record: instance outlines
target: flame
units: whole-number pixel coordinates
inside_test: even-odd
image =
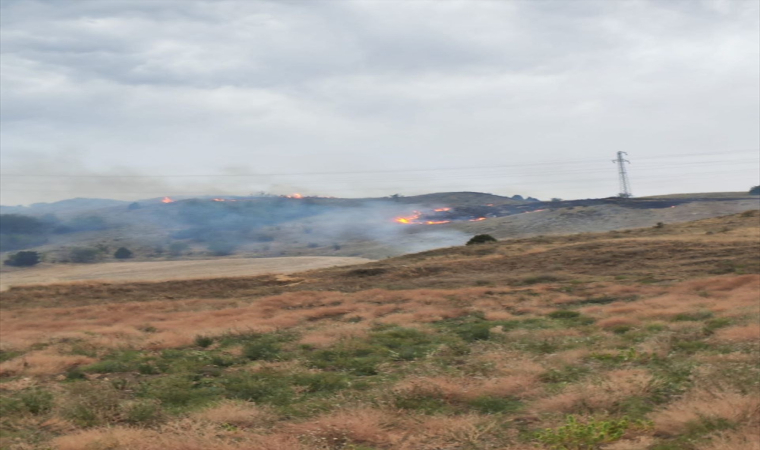
[[[450,223],[451,221],[449,220],[445,220],[441,221],[426,221],[425,224],[428,225],[432,225]]]
[[[398,217],[394,219],[397,223],[407,224],[411,224],[418,223],[417,221],[420,217],[422,213],[418,211],[413,211],[413,215],[405,217]]]
[[[212,201],[217,202],[235,202],[238,200],[234,199],[233,199],[215,198],[213,198]]]
[[[537,209],[539,210],[530,211],[526,211],[523,213],[529,213],[545,211],[548,209]]]
[[[468,221],[473,221],[473,222],[486,220],[486,217],[480,217],[475,219],[471,219]]]
[[[452,209],[448,207],[447,207],[445,208],[434,209],[435,212],[442,212],[449,211]]]
[[[302,194],[298,193],[294,193],[294,194],[284,196],[287,198],[298,199],[302,199],[304,198]]]
[[[174,200],[167,196],[166,196],[162,199],[162,203],[170,203],[174,202]]]

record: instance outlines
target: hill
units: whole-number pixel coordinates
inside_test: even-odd
[[[221,449],[528,449],[567,448],[719,450],[757,448],[760,405],[756,392],[759,369],[760,215],[756,210],[724,217],[623,231],[526,238],[473,246],[445,248],[359,265],[282,275],[129,283],[75,283],[10,288],[0,300],[2,438],[2,448]]]
[[[318,197],[247,197],[172,199],[147,199],[130,206],[123,204],[86,210],[61,211],[54,216],[37,214],[46,224],[45,233],[33,235],[7,236],[0,227],[0,247],[4,252],[27,249],[43,252],[47,262],[68,262],[72,247],[97,248],[99,261],[111,261],[114,249],[124,246],[133,251],[136,261],[159,261],[169,259],[205,259],[232,254],[247,257],[335,256],[377,259],[414,252],[463,244],[472,234],[489,233],[501,238],[520,238],[532,236],[617,230],[707,218],[760,208],[760,199],[730,195],[668,196],[661,198],[623,199],[614,198],[543,202],[522,200],[473,192],[452,192],[409,197],[373,199],[345,199]]]

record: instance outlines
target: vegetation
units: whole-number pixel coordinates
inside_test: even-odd
[[[20,267],[26,267],[33,266],[41,262],[41,258],[39,253],[34,251],[21,251],[10,255],[4,262],[5,265]]]
[[[19,287],[3,292],[0,321],[3,343],[0,362],[0,449],[108,449],[175,450],[196,448],[325,450],[434,449],[579,449],[716,450],[757,447],[760,405],[756,395],[758,386],[760,265],[756,264],[759,232],[757,214],[633,231],[629,241],[605,234],[497,242],[486,256],[467,246],[405,256],[354,268],[335,268],[294,275],[115,284],[83,283]],[[732,234],[706,235],[705,231],[729,225]]]
[[[760,195],[760,185],[750,188],[749,193],[749,194],[754,195]]]
[[[116,250],[114,254],[114,258],[119,259],[128,259],[133,257],[133,252],[125,247],[121,247]]]
[[[98,260],[101,252],[97,248],[81,247],[76,247],[71,249],[70,250],[68,256],[70,261],[76,263],[90,263],[94,262]]]
[[[498,241],[492,236],[488,234],[480,234],[471,238],[466,244],[467,245],[483,244],[485,243],[496,242]]]

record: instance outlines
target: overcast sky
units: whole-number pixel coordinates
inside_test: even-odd
[[[1,117],[2,204],[22,204],[81,196],[132,199],[181,194],[245,194],[260,191],[359,197],[462,190],[547,197],[579,198],[615,195],[618,191],[616,169],[611,161],[617,151],[627,151],[634,195],[744,190],[760,182],[760,0],[614,0],[320,1],[2,0]]]

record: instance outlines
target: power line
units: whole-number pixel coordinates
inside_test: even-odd
[[[536,163],[502,165],[430,168],[356,171],[316,172],[290,173],[286,172],[280,173],[236,174],[211,174],[149,175],[103,175],[81,174],[20,174],[12,173],[0,175],[7,178],[235,178],[281,176],[309,176],[332,175],[354,175],[425,172],[500,169],[561,165],[598,163],[597,159],[580,159],[576,160],[557,161]],[[755,150],[742,150],[744,151],[696,153],[677,155],[666,155],[654,157],[640,158],[642,161],[675,158],[686,156],[706,156],[719,155],[724,156],[734,154],[747,153]]]

